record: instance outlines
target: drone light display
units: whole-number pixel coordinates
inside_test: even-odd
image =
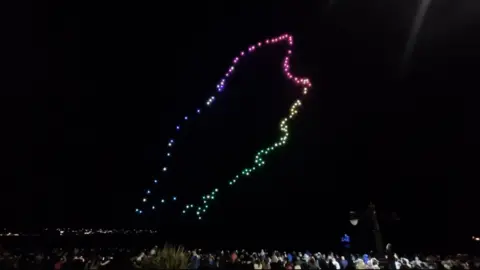
[[[245,51],[241,51],[238,56],[234,57],[231,65],[216,86],[217,90],[217,95],[224,91],[226,85],[229,79],[235,71],[235,69],[242,59],[253,54],[258,50],[270,46],[282,44],[286,44],[286,54],[283,60],[283,72],[287,79],[293,82],[301,91],[300,97],[293,102],[287,115],[280,122],[280,135],[278,139],[269,146],[258,151],[255,156],[253,164],[249,167],[245,168],[238,174],[228,181],[228,186],[233,187],[240,180],[244,177],[247,177],[265,165],[265,158],[278,148],[283,146],[287,143],[289,136],[289,124],[294,117],[298,114],[298,110],[301,105],[301,100],[308,92],[311,87],[310,79],[304,78],[295,77],[290,70],[290,63],[293,46],[293,36],[286,34],[276,37],[267,39],[250,46]],[[211,192],[202,196],[200,203],[194,204],[186,204],[181,214],[186,214],[190,211],[194,211],[198,219],[201,220],[203,214],[205,214],[213,200],[215,200],[219,192],[219,188],[213,188]],[[141,207],[135,209],[136,214],[142,214],[147,210],[155,211],[159,205],[154,205],[150,203],[152,194],[151,189],[146,189],[145,194],[141,202]],[[197,108],[192,115],[199,115],[207,108],[211,107],[214,103],[216,99],[216,95],[212,95],[206,101],[203,108]],[[173,138],[168,141],[166,156],[170,158],[176,140]],[[183,124],[194,116],[187,115],[183,117],[182,122],[176,125],[174,130],[178,133],[181,129]],[[172,196],[168,198],[161,198],[161,204],[171,203],[177,200],[177,196]],[[168,173],[168,166],[164,165],[161,173]],[[154,178],[152,185],[156,185],[160,182]]]

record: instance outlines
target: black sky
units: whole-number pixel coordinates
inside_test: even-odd
[[[290,144],[271,159],[265,169],[247,183],[224,195],[203,222],[212,226],[227,227],[247,223],[253,228],[259,224],[269,230],[303,227],[313,231],[338,230],[348,225],[345,214],[351,209],[361,209],[373,200],[385,217],[396,211],[402,218],[401,225],[395,225],[397,234],[428,233],[428,239],[441,242],[440,234],[457,240],[478,232],[478,208],[475,202],[479,140],[477,97],[479,64],[479,21],[474,19],[480,7],[468,1],[433,1],[421,32],[406,77],[399,78],[400,63],[417,4],[413,1],[372,1],[365,3],[338,0],[330,7],[320,1],[313,2],[277,1],[261,3],[240,1],[231,3],[197,2],[172,4],[116,3],[94,6],[58,3],[14,8],[28,15],[11,16],[9,52],[3,64],[7,67],[2,94],[2,170],[1,207],[8,225],[69,226],[131,226],[138,224],[132,214],[152,176],[160,174],[164,147],[176,122],[206,100],[234,56],[243,48],[266,37],[289,32],[297,38],[292,67],[294,73],[311,78],[314,87],[293,127]],[[295,90],[281,75],[282,49],[278,48],[261,53],[244,64],[228,87],[224,102],[215,107],[206,118],[192,124],[182,140],[166,190],[177,190],[178,198],[197,197],[197,189],[209,189],[226,181],[253,158],[254,151],[271,140]],[[165,223],[173,213],[164,213],[149,224]],[[242,123],[245,129],[238,130],[236,123]],[[179,185],[197,188],[180,189]]]

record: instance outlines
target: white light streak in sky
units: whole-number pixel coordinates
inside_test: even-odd
[[[420,1],[413,23],[406,46],[403,56],[402,63],[402,68],[401,72],[404,73],[406,72],[414,49],[417,42],[417,38],[422,26],[427,13],[429,7],[431,3],[431,0],[420,0]]]

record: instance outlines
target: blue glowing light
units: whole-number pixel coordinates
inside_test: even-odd
[[[349,237],[346,233],[343,237],[342,235],[341,242],[344,243],[350,243],[350,235]]]

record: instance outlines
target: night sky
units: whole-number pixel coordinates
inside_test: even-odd
[[[417,7],[417,1],[337,1],[331,6],[325,1],[298,3],[294,1],[253,1],[162,3],[115,3],[95,6],[67,4],[60,1],[38,6],[15,7],[22,15],[11,15],[10,41],[2,64],[6,66],[0,108],[2,117],[0,206],[3,224],[11,226],[108,226],[159,226],[184,223],[191,227],[242,228],[243,233],[258,236],[258,232],[292,238],[313,236],[320,242],[322,234],[331,231],[330,240],[349,228],[347,211],[365,209],[370,201],[375,203],[386,232],[395,236],[422,236],[429,243],[461,242],[479,232],[478,206],[476,202],[479,153],[478,105],[480,41],[479,5],[466,1],[433,0],[424,22],[408,67],[401,72],[402,58]],[[311,78],[313,87],[291,129],[290,143],[270,157],[262,171],[229,191],[225,189],[202,222],[178,219],[180,210],[165,210],[140,219],[133,213],[154,176],[160,175],[167,143],[185,114],[192,112],[215,92],[215,86],[239,51],[256,42],[286,32],[292,33],[296,39],[292,67],[294,74]],[[263,50],[240,66],[221,100],[198,121],[192,122],[181,136],[168,177],[158,178],[162,185],[157,194],[179,197],[178,203],[199,199],[203,192],[224,184],[253,160],[255,152],[276,138],[280,119],[300,92],[282,76],[282,46]],[[390,217],[394,211],[402,218],[394,224]]]

